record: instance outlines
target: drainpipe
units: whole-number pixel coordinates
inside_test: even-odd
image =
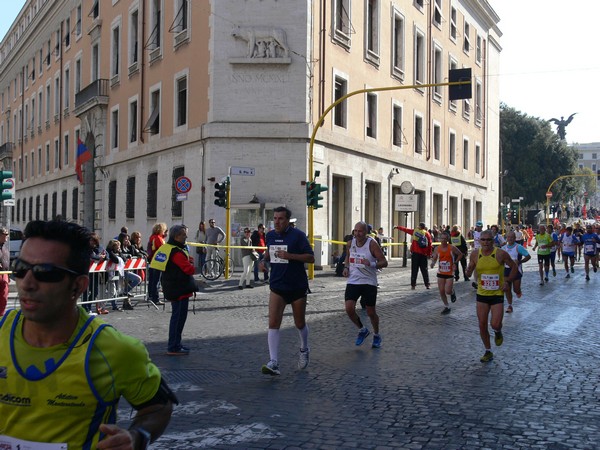
[[[139,101],[140,109],[138,117],[139,129],[138,135],[139,137],[140,143],[144,144],[144,136],[143,132],[144,128],[144,119],[145,79],[145,69],[144,65],[145,57],[145,49],[142,44],[140,50],[140,41],[138,41],[138,57],[140,68],[140,94]],[[145,27],[146,23],[145,18],[145,1],[140,2],[141,28],[142,43],[145,35]]]

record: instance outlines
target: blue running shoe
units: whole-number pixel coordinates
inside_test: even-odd
[[[378,334],[374,334],[373,339],[372,348],[381,348],[382,343],[382,339],[380,335]]]
[[[358,346],[362,345],[367,336],[369,336],[370,332],[369,331],[365,326],[364,328],[360,330],[356,339],[356,343],[355,341],[356,346]]]

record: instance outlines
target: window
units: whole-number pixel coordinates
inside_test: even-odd
[[[36,106],[36,99],[35,95],[34,95],[31,100],[31,115],[29,127],[31,131],[31,132],[33,136],[35,126]]]
[[[94,0],[94,2],[91,10],[90,11],[89,16],[90,16],[94,19],[98,18],[99,16],[99,0]]]
[[[150,12],[151,16],[150,23],[150,31],[151,29],[150,37],[148,43],[151,50],[161,48],[162,16],[162,0],[152,0]]]
[[[592,153],[592,159],[597,159],[597,153]]]
[[[58,116],[60,112],[59,110],[60,108],[60,82],[59,77],[56,77],[54,81],[55,81],[54,86],[54,110],[55,120],[58,120]]]
[[[175,17],[173,22],[169,30],[170,32],[181,33],[185,32],[188,28],[189,14],[189,0],[178,0],[174,2],[175,10]]]
[[[46,155],[45,153],[46,161],[46,173],[49,173],[50,167],[50,144],[48,143],[46,143]]]
[[[51,217],[52,219],[56,218],[57,212],[58,201],[57,198],[57,192],[53,192],[52,194],[51,205],[52,210],[51,208],[52,213]]]
[[[41,89],[38,93],[38,127],[41,131],[42,120],[43,116],[43,95]]]
[[[375,93],[367,93],[366,98],[366,136],[373,138],[377,138],[377,97]]]
[[[482,60],[482,40],[481,36],[477,33],[476,40],[476,60],[477,64],[481,64]]]
[[[463,118],[468,121],[470,119],[471,111],[470,99],[464,99],[463,102]]]
[[[81,88],[81,59],[77,59],[75,62],[75,93],[76,93],[80,92]]]
[[[78,209],[79,195],[78,188],[74,188],[72,192],[72,220],[78,220]]]
[[[120,26],[116,26],[112,29],[111,56],[111,83],[118,81],[120,70]]]
[[[92,47],[91,62],[91,82],[95,81],[99,79],[99,66],[100,62],[99,45],[95,43]]]
[[[452,41],[456,41],[457,35],[457,12],[456,8],[452,7],[450,9],[450,37]]]
[[[480,175],[481,169],[480,170],[481,165],[481,147],[478,143],[475,146],[475,173]]]
[[[442,50],[439,46],[435,45],[434,49],[433,62],[433,81],[436,85],[443,82],[442,66]],[[442,86],[435,86],[433,90],[433,98],[436,102],[441,103],[442,99]]]
[[[136,177],[128,177],[126,183],[126,218],[131,219],[135,219],[135,189]]]
[[[470,41],[469,33],[470,35],[470,27],[469,23],[465,20],[464,24],[463,39],[463,51],[468,55],[471,48]]]
[[[423,9],[424,4],[424,0],[414,0],[414,5],[418,10],[422,11]]]
[[[61,194],[61,215],[63,219],[66,219],[67,215],[67,199],[68,193],[67,195],[67,190],[63,190]]]
[[[172,201],[172,218],[177,218],[182,217],[183,211],[183,202],[177,201],[176,197],[176,193],[174,189],[172,189],[171,199]],[[184,171],[184,167],[175,167],[172,172],[172,185],[175,185],[175,181],[180,177],[185,175]]]
[[[54,169],[58,169],[59,168],[60,158],[60,143],[59,139],[55,139],[54,142]]]
[[[32,195],[29,199],[29,212],[28,210],[29,221],[32,221],[33,219],[33,199]],[[39,197],[38,200],[39,202]]]
[[[64,138],[63,143],[64,141],[63,149],[64,161],[64,165],[69,165],[69,160],[70,156],[69,149],[69,135],[67,132],[64,136]]]
[[[402,147],[403,142],[402,119],[403,121],[402,114],[402,107],[399,105],[393,105],[393,124],[392,128],[393,130],[392,141],[393,145],[398,147]]]
[[[51,95],[51,87],[49,83],[46,87],[46,125],[49,126],[50,115]]]
[[[433,22],[437,27],[441,27],[442,23],[442,0],[435,0],[434,7],[433,18]]]
[[[157,135],[160,131],[160,90],[156,90],[151,92],[150,97],[150,109],[151,113],[148,121],[145,127],[145,131],[149,131],[151,135]]]
[[[48,220],[48,206],[49,208],[48,201],[48,193],[45,193],[43,197],[43,220],[46,221]]]
[[[187,125],[187,76],[184,76],[176,80],[176,127]]]
[[[108,218],[113,220],[116,219],[116,197],[117,193],[116,189],[117,185],[117,180],[110,180],[108,188]]]
[[[148,218],[157,218],[157,188],[158,172],[153,172],[148,174],[147,179],[146,214]]]
[[[477,126],[481,126],[483,117],[482,108],[482,85],[480,80],[476,80],[475,87],[475,122]]]
[[[40,147],[38,147],[38,160],[37,164],[38,168],[38,175],[41,175],[42,171],[42,148]]]
[[[423,142],[424,144],[423,137],[423,118],[419,115],[415,115],[414,130],[414,152],[420,155],[423,151]]]
[[[64,74],[64,108],[67,112],[70,106],[70,69],[66,67]]]
[[[36,206],[35,219],[38,220],[42,219],[41,214],[41,199],[40,195],[37,195],[36,198]]]
[[[457,108],[457,101],[455,100],[450,100],[449,98],[448,103],[448,107],[450,111],[455,112],[456,112]],[[454,70],[458,68],[458,66],[457,62],[454,58],[450,57],[449,60],[449,70]]]
[[[66,48],[70,47],[71,25],[70,17],[67,17],[65,21],[65,46]]]
[[[344,128],[348,127],[347,126],[347,101],[345,100],[340,103],[336,105],[333,112],[334,114],[334,125]],[[337,101],[348,93],[347,90],[347,80],[341,77],[336,75],[335,77],[334,92],[334,102]]]
[[[82,9],[81,4],[79,4],[76,9],[76,24],[75,28],[76,36],[80,37],[82,33]]]
[[[118,149],[119,143],[119,111],[117,107],[116,109],[112,110],[111,113],[111,149]]]
[[[137,135],[138,125],[138,104],[137,99],[130,102],[129,107],[129,133],[128,131],[129,139],[128,143],[135,143],[138,139]]]
[[[337,42],[348,48],[351,42],[352,26],[350,18],[351,6],[351,0],[334,0],[332,3],[334,10],[332,15],[333,19],[333,26],[334,32],[333,39]]]
[[[441,126],[438,124],[434,124],[433,129],[433,141],[434,159],[438,161],[440,160],[441,148]]]
[[[367,0],[367,10],[366,15],[367,19],[366,28],[366,59],[371,62],[377,64],[379,63],[379,0]]]
[[[129,30],[129,66],[136,65],[137,69],[139,43],[138,20],[139,15],[138,10],[134,10],[130,15],[129,22],[130,23]]]
[[[425,64],[426,66],[425,55],[426,47],[425,38],[424,34],[418,29],[415,26],[414,33],[414,76],[415,84],[423,84],[425,81]]]
[[[452,131],[450,131],[449,138],[449,164],[454,166],[456,163],[456,134]]]
[[[393,23],[393,39],[392,52],[393,56],[392,67],[392,75],[401,80],[404,80],[405,60],[405,21],[403,16],[398,11],[394,10]]]
[[[463,169],[468,170],[469,166],[469,143],[468,139],[464,138],[463,141]]]

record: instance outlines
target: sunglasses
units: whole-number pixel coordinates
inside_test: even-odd
[[[30,269],[36,281],[54,283],[62,281],[68,273],[79,276],[80,274],[70,269],[52,264],[48,263],[36,264],[31,264],[19,258],[16,258],[11,265],[11,269],[15,277],[20,279],[24,278]]]

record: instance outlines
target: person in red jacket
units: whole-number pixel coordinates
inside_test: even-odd
[[[426,289],[430,289],[430,284],[428,272],[428,258],[432,253],[432,240],[431,236],[427,230],[425,223],[421,222],[418,229],[411,229],[397,225],[395,228],[408,234],[412,235],[412,240],[410,249],[411,253],[411,286],[413,290],[416,288],[416,284],[418,272],[420,269]]]

